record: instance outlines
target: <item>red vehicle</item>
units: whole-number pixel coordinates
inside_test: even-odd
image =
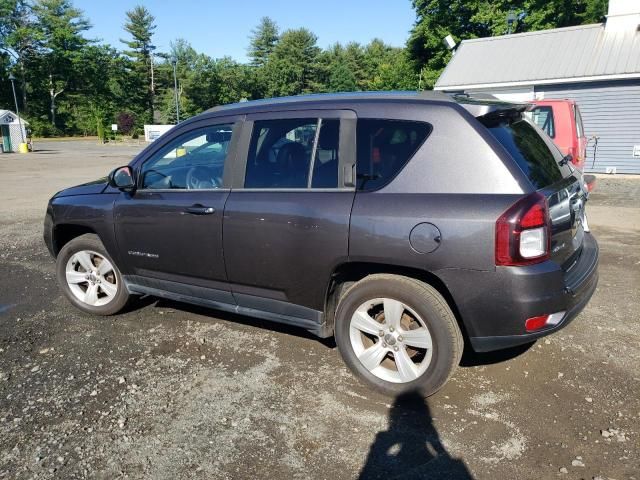
[[[532,120],[551,137],[564,155],[571,155],[574,166],[583,171],[586,155],[587,139],[584,132],[583,124],[579,108],[575,101],[567,99],[551,99],[549,100],[538,100],[531,102],[537,106],[530,111]],[[595,177],[591,175],[584,175],[589,191],[595,186]]]

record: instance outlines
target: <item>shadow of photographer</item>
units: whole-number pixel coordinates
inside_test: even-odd
[[[462,461],[451,457],[441,443],[438,433],[433,424],[429,408],[425,399],[418,392],[411,392],[400,395],[396,398],[389,414],[389,429],[378,433],[370,449],[366,462],[359,475],[360,480],[401,478],[406,479],[436,479],[473,480],[473,477]]]

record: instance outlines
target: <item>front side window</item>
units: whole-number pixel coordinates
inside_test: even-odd
[[[530,113],[530,117],[536,125],[544,131],[550,138],[555,138],[555,126],[553,114],[553,110],[551,106],[540,106],[533,109]]]
[[[184,189],[197,190],[222,188],[222,182],[224,167],[232,134],[233,124],[226,124],[200,128],[189,132],[175,139],[143,164],[141,175],[142,189]]]
[[[339,120],[310,118],[312,119],[287,119],[256,121],[254,124],[247,163],[244,188],[337,188],[338,174]]]
[[[359,119],[357,123],[357,186],[359,190],[375,190],[385,185],[395,177],[423,143],[431,131],[431,125],[423,122],[373,119]]]

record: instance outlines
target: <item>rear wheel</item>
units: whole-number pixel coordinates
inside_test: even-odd
[[[120,272],[114,262],[108,254],[99,238],[92,234],[86,234],[72,240],[63,247],[57,258],[56,270],[58,282],[63,292],[73,305],[84,312],[100,315],[112,315],[121,310],[128,303],[129,295],[123,282]]]
[[[369,385],[386,394],[395,395],[409,391],[417,391],[426,396],[434,394],[446,383],[459,363],[463,348],[463,339],[454,315],[446,302],[434,287],[410,278],[393,275],[380,274],[367,277],[353,285],[340,300],[336,314],[335,332],[337,345],[346,364]]]

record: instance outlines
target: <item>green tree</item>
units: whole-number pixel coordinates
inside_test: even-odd
[[[155,87],[153,77],[153,65],[152,56],[155,49],[152,39],[156,27],[155,18],[146,7],[139,5],[126,12],[127,21],[124,26],[125,31],[132,35],[130,40],[121,39],[128,49],[125,53],[134,61],[132,75],[134,79],[136,97],[131,99],[136,105],[138,111],[146,122],[152,122],[154,118],[154,99]]]
[[[5,71],[13,70],[15,74],[20,78],[22,103],[20,109],[23,114],[28,114],[27,91],[28,85],[25,70],[25,63],[30,55],[34,53],[37,43],[40,38],[40,33],[36,27],[30,6],[25,0],[0,0],[0,63]]]
[[[78,57],[75,69],[76,75],[83,80],[76,90],[68,95],[68,102],[72,117],[66,125],[67,130],[77,131],[86,135],[97,133],[99,124],[114,124],[116,113],[127,110],[129,106],[130,78],[128,74],[130,67],[130,62],[109,45],[91,45],[84,48]]]
[[[321,87],[316,82],[316,76],[320,51],[317,45],[317,36],[305,28],[293,30],[285,31],[269,57],[264,67],[264,76],[266,84],[266,95],[271,96],[279,96],[294,95],[316,91]]]
[[[278,27],[275,21],[268,17],[263,17],[257,27],[251,31],[250,40],[250,45],[248,49],[248,54],[251,61],[251,65],[255,67],[260,67],[264,65],[273,51],[279,39],[279,32]]]
[[[451,53],[443,43],[443,38],[450,34],[457,41],[473,38],[503,35],[508,32],[507,15],[511,10],[518,15],[520,19],[515,26],[514,32],[522,32],[576,25],[601,21],[606,9],[606,0],[479,0],[471,2],[467,0],[412,0],[413,6],[416,11],[417,18],[407,44],[409,56],[417,69],[421,71],[427,87],[432,87],[443,69],[451,57]]]
[[[33,54],[29,58],[26,68],[31,72],[37,95],[36,100],[43,98],[43,92],[47,92],[51,127],[57,128],[56,120],[58,97],[65,92],[73,92],[83,80],[75,76],[75,68],[82,50],[88,45],[89,41],[81,34],[91,27],[81,11],[73,6],[70,0],[37,0],[32,7],[37,33],[36,41],[33,48]]]

